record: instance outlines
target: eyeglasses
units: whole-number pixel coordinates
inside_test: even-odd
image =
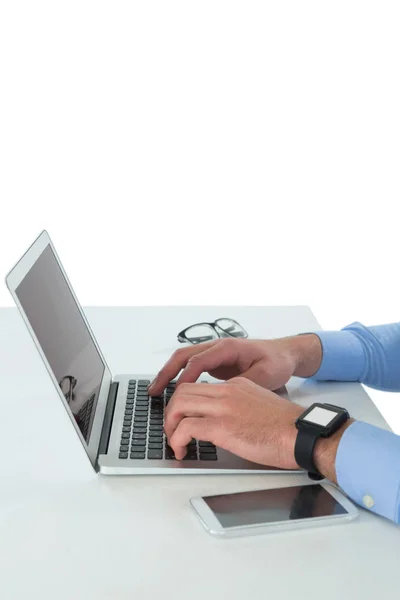
[[[247,338],[248,334],[244,328],[235,320],[227,318],[220,318],[212,323],[198,323],[190,326],[181,331],[178,335],[178,341],[182,343],[189,342],[193,344],[197,344],[210,341],[215,339],[228,337],[239,338]]]
[[[59,385],[68,403],[68,404],[75,399],[75,395],[73,391],[77,383],[77,379],[75,377],[71,376],[65,376],[60,380]]]

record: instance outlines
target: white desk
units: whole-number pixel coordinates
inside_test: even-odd
[[[265,475],[103,477],[94,473],[16,310],[0,309],[0,447],[2,460],[0,491],[0,597],[5,600],[85,600],[228,599],[232,600],[277,598],[339,599],[399,598],[400,589],[399,567],[400,528],[383,519],[362,511],[361,518],[353,524],[306,531],[230,540],[214,539],[205,532],[191,511],[188,502],[190,496],[285,485],[296,477],[301,481],[307,476]],[[91,308],[87,314],[113,372],[156,372],[177,345],[176,333],[191,322],[227,316],[235,318],[248,329],[250,337],[275,337],[319,328],[307,307],[262,308],[246,307],[154,307],[148,308]],[[317,397],[331,400],[340,391],[340,401],[350,409],[353,415],[383,427],[387,426],[369,398],[357,384],[315,384],[294,380],[291,385],[297,401],[306,405]]]

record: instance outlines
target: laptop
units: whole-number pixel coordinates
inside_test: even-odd
[[[163,432],[164,411],[174,392],[175,382],[171,381],[161,397],[149,397],[148,386],[154,375],[139,373],[116,375],[111,373],[47,232],[43,231],[7,276],[6,283],[42,358],[59,396],[87,455],[96,471],[106,475],[182,474],[279,472],[283,470],[255,464],[217,447],[206,440],[191,440],[184,460],[176,460]],[[203,377],[198,385],[210,382],[210,378]]]

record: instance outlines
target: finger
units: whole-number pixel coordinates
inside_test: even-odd
[[[174,379],[179,372],[184,368],[192,356],[202,352],[216,342],[214,341],[206,344],[202,344],[197,346],[192,346],[175,351],[171,357],[160,371],[149,387],[149,392],[153,395],[160,395],[169,382]]]
[[[165,417],[164,430],[168,439],[170,439],[174,433],[180,422],[184,419],[192,417],[204,418],[221,416],[224,412],[222,404],[212,397],[208,397],[192,396],[182,394],[170,402],[165,412]]]
[[[198,383],[183,383],[179,385],[171,398],[170,403],[181,394],[201,397],[212,398],[219,398],[229,393],[229,387],[228,382],[223,382],[212,384],[208,384],[202,383],[196,382]]]
[[[216,419],[208,418],[195,418],[186,418],[182,420],[169,441],[170,445],[174,451],[175,455],[178,460],[182,460],[186,454],[187,450],[187,446],[193,438],[204,441],[208,441],[218,445],[220,434],[220,427]]]
[[[193,382],[197,380],[203,372],[209,372],[222,366],[234,365],[238,360],[239,349],[236,343],[232,339],[232,343],[227,343],[227,340],[222,340],[200,353],[191,355],[188,360],[184,369],[177,382],[177,385],[188,382]]]

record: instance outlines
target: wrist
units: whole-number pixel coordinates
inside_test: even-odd
[[[303,334],[289,338],[291,350],[295,365],[294,376],[305,378],[311,377],[319,370],[322,360],[322,347],[320,339],[316,334]]]
[[[332,482],[338,484],[335,467],[337,452],[342,438],[347,428],[351,426],[356,420],[351,418],[343,424],[341,428],[328,438],[319,438],[316,443],[313,454],[313,458],[314,464],[319,473]],[[305,408],[293,403],[291,409],[290,424],[289,422],[284,437],[284,448],[283,453],[286,458],[285,463],[285,468],[296,469],[300,468],[295,459],[295,446],[298,433],[295,423],[298,417],[304,412]]]
[[[336,484],[338,484],[335,465],[337,453],[341,440],[347,428],[351,426],[356,421],[353,419],[348,419],[344,425],[329,438],[319,438],[315,445],[314,454],[314,464],[318,471],[326,478]]]

